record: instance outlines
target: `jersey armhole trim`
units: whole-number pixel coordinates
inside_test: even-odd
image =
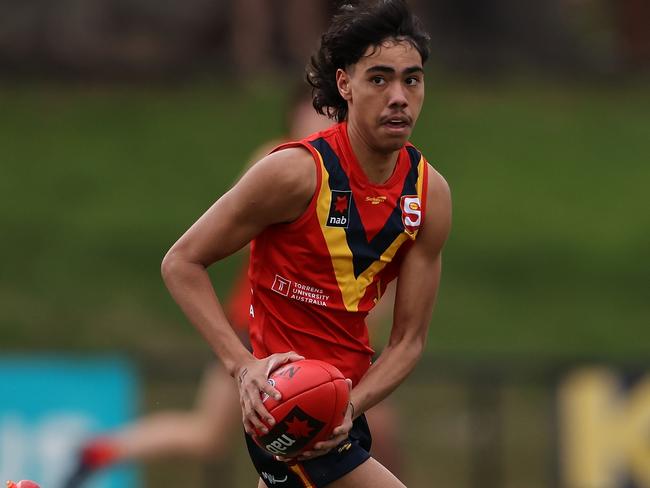
[[[430,168],[428,163],[426,159],[421,155],[421,164],[423,164],[423,170],[422,195],[422,223],[424,224],[427,214],[428,190],[428,180]]]
[[[320,191],[322,180],[322,170],[320,160],[320,156],[314,147],[302,141],[283,143],[275,148],[270,152],[270,154],[284,149],[300,147],[309,151],[315,164],[317,178],[314,192],[308,205],[299,217],[292,221],[283,223],[278,225],[300,225],[312,215],[315,211],[316,205]]]

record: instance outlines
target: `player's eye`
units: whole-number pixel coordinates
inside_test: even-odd
[[[374,76],[371,78],[371,82],[376,85],[382,85],[385,83],[385,79],[383,77],[379,76]]]
[[[416,86],[420,81],[420,79],[416,77],[410,77],[406,79],[405,82],[407,85],[408,86]]]

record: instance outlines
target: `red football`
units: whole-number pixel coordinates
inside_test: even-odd
[[[343,374],[335,367],[323,361],[307,359],[286,364],[272,372],[269,381],[283,396],[279,401],[264,395],[264,405],[277,422],[268,433],[253,436],[256,443],[271,454],[286,457],[293,457],[312,448],[315,443],[328,439],[334,429],[343,423],[349,400],[349,387]]]

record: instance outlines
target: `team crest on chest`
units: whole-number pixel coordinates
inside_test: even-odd
[[[331,201],[330,208],[327,219],[326,226],[335,227],[348,228],[350,217],[350,209],[352,202],[352,192],[350,191],[332,190],[331,195]]]
[[[410,235],[414,235],[421,225],[421,207],[420,198],[416,195],[406,195],[401,197],[400,205],[402,213],[402,221],[406,232]]]

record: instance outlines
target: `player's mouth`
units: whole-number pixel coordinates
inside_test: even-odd
[[[392,116],[388,116],[382,117],[380,121],[382,126],[386,128],[390,132],[396,134],[401,134],[409,132],[411,128],[411,121],[409,117],[404,115],[396,115]]]

